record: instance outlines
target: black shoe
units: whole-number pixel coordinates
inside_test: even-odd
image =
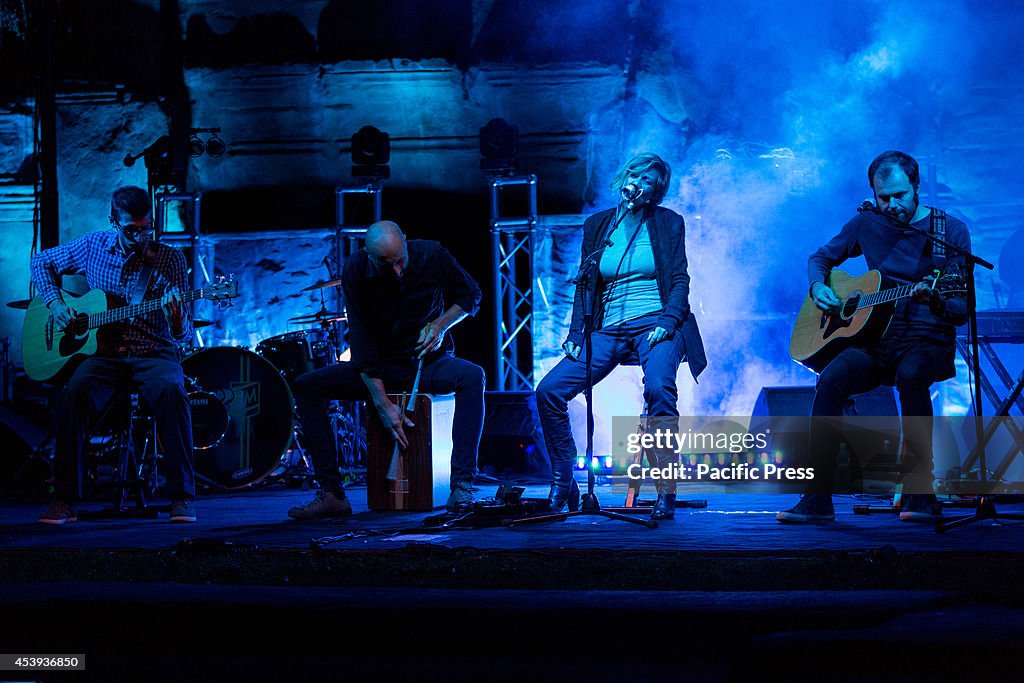
[[[791,509],[777,513],[776,518],[781,523],[806,523],[811,522],[834,521],[835,517],[831,494],[803,494],[797,504]]]
[[[675,513],[675,505],[677,494],[677,480],[665,478],[665,479],[660,478],[655,480],[655,484],[658,495],[655,503],[651,511],[650,520],[669,520],[674,519]],[[673,462],[672,458],[659,460],[658,467],[667,467]]]
[[[194,501],[190,498],[181,498],[172,501],[170,513],[170,521],[174,523],[193,523],[197,521],[197,516]]]
[[[75,506],[62,500],[58,499],[53,501],[50,507],[42,514],[38,520],[41,523],[53,525],[62,525],[68,523],[72,523],[78,521],[78,514]]]
[[[450,495],[446,502],[446,511],[451,512],[456,512],[471,505],[474,501],[474,492],[475,490],[470,482],[456,482],[451,486]]]
[[[676,493],[669,494],[659,494],[657,500],[652,508],[650,518],[653,520],[669,520],[674,519],[675,513]]]
[[[901,522],[935,522],[940,520],[942,515],[941,506],[933,494],[908,494],[903,497],[902,502],[903,503],[899,517]]]
[[[304,506],[294,507],[288,510],[288,516],[294,519],[302,521],[313,521],[322,519],[348,516],[352,515],[352,506],[343,491],[336,493],[319,488],[312,501]]]
[[[560,512],[564,506],[568,506],[568,511],[576,511],[580,508],[581,500],[580,488],[574,478],[570,478],[568,486],[562,485],[558,483],[553,483],[549,493],[549,503],[551,512]]]

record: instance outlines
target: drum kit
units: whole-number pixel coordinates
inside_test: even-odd
[[[335,323],[347,320],[344,312],[328,310],[325,305],[323,290],[341,285],[340,278],[316,282],[300,291],[321,290],[321,307],[316,313],[290,318],[287,323],[309,327],[264,339],[257,344],[255,352],[240,347],[211,347],[196,351],[181,361],[188,383],[188,399],[191,407],[197,478],[201,484],[223,490],[245,489],[260,483],[296,477],[306,483],[312,476],[312,465],[301,444],[301,426],[296,423],[292,390],[296,379],[305,373],[337,363],[342,349]],[[339,461],[353,464],[360,444],[366,442],[358,416],[336,408],[331,416],[339,438]]]

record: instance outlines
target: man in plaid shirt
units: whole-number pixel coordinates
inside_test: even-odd
[[[152,241],[151,203],[148,193],[140,187],[124,186],[113,192],[109,219],[113,230],[97,231],[33,256],[30,272],[34,286],[50,310],[57,328],[64,329],[78,313],[63,298],[59,287],[62,274],[84,275],[90,288],[106,291],[110,305],[126,305],[140,287],[146,286],[142,300],[161,299],[162,309],[99,330],[100,352],[84,361],[74,372],[63,391],[57,417],[55,483],[55,500],[38,521],[52,525],[77,521],[76,505],[81,496],[83,444],[97,411],[116,390],[139,391],[152,409],[167,467],[165,493],[172,500],[171,522],[195,522],[195,480],[190,411],[186,396],[178,346],[192,336],[192,322],[179,293],[187,287],[187,269],[184,255],[173,247]],[[139,283],[147,261],[152,266],[147,286]]]

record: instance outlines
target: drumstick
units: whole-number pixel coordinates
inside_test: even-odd
[[[415,404],[418,393],[423,364],[423,359],[419,359],[417,369],[411,393],[404,409],[401,410],[404,422],[405,412],[415,412]],[[399,449],[399,445],[396,439],[386,478],[389,480],[396,480],[398,476]]]

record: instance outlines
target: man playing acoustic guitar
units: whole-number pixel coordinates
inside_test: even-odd
[[[821,370],[816,386],[808,445],[815,472],[814,480],[794,508],[777,514],[778,521],[792,523],[825,521],[835,519],[831,495],[841,435],[818,417],[841,416],[848,398],[883,385],[896,386],[903,418],[903,465],[908,473],[904,478],[904,502],[900,516],[901,521],[932,521],[942,513],[932,493],[932,444],[931,421],[912,417],[932,417],[930,384],[954,377],[955,327],[964,324],[968,318],[967,302],[962,293],[949,297],[939,296],[926,280],[936,269],[948,273],[962,268],[963,260],[942,247],[935,247],[926,236],[899,225],[908,223],[945,239],[948,243],[969,250],[971,240],[964,222],[918,203],[919,167],[914,159],[901,151],[886,151],[872,161],[867,174],[874,193],[875,206],[867,205],[808,260],[810,295],[818,309],[835,315],[842,302],[827,282],[832,268],[852,257],[863,255],[869,268],[881,272],[883,288],[911,284],[910,296],[899,301],[882,336],[857,337]]]
[[[173,247],[152,241],[151,202],[148,193],[140,187],[126,186],[113,191],[109,220],[113,230],[97,231],[33,256],[30,275],[39,295],[52,312],[53,326],[59,332],[77,323],[84,329],[83,316],[63,299],[60,288],[62,274],[83,274],[90,288],[105,291],[111,300],[132,304],[160,297],[162,307],[121,324],[100,328],[100,351],[80,364],[63,389],[56,424],[55,500],[38,521],[51,525],[77,521],[76,505],[81,495],[83,444],[96,409],[116,390],[137,390],[146,400],[154,413],[162,451],[167,465],[165,494],[171,499],[171,522],[195,522],[195,482],[191,422],[177,346],[191,337],[193,324],[179,293],[186,289],[187,267],[183,254]]]

